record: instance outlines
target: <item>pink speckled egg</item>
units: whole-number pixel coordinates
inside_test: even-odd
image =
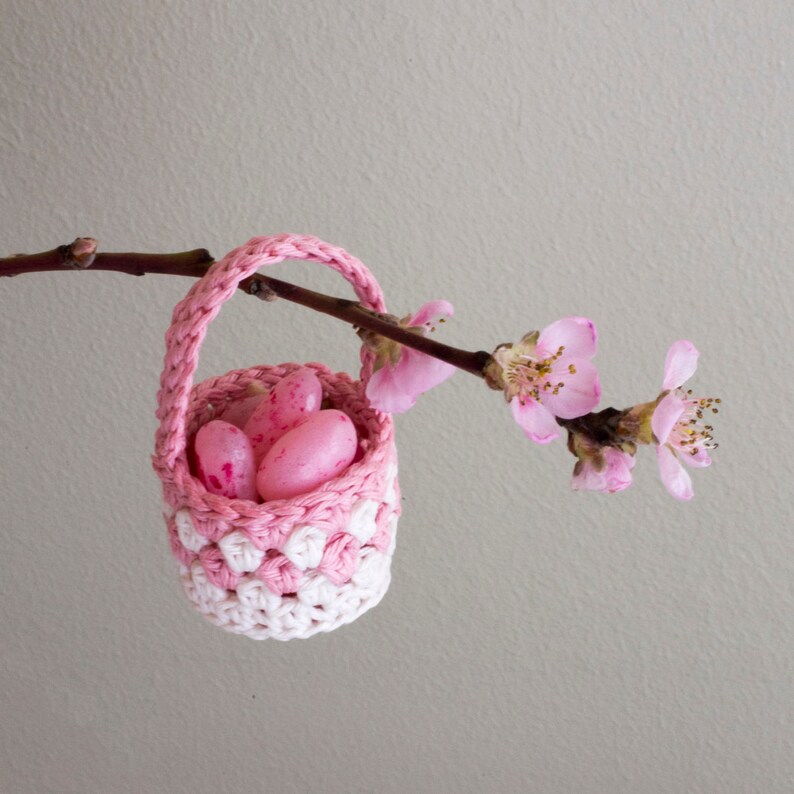
[[[198,478],[209,492],[230,498],[247,499],[257,502],[256,469],[252,445],[243,431],[231,424],[222,420],[214,420],[199,428],[195,440],[195,458]]]
[[[243,428],[252,444],[257,465],[279,438],[309,417],[319,411],[322,399],[322,387],[316,375],[311,369],[303,368],[285,377],[274,386],[270,393],[256,408]]]
[[[337,476],[352,463],[357,447],[357,435],[354,425],[347,415],[336,409],[321,410],[279,438],[263,458],[258,468],[256,480],[257,489],[264,500],[288,498],[308,492]]]

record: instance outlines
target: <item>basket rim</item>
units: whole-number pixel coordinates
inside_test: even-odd
[[[349,414],[360,434],[362,424],[356,417],[369,412],[369,442],[362,458],[349,466],[339,475],[306,493],[287,498],[275,499],[260,503],[245,499],[232,498],[210,493],[200,481],[191,473],[188,458],[188,446],[198,428],[213,418],[209,416],[185,434],[185,445],[176,456],[168,477],[171,484],[184,499],[184,507],[200,507],[215,512],[227,513],[231,510],[251,518],[279,517],[292,506],[309,507],[315,502],[325,501],[328,493],[339,493],[349,490],[358,496],[369,488],[361,486],[365,481],[385,470],[389,462],[394,444],[394,428],[392,416],[371,407],[367,400],[367,408],[352,415],[341,405],[337,407]],[[276,372],[279,380],[297,370],[308,367],[315,371],[322,384],[325,396],[327,382],[340,382],[352,388],[356,394],[366,400],[364,393],[365,384],[360,380],[355,380],[346,372],[335,372],[320,362],[285,362],[273,365],[261,365],[233,370],[204,380],[191,388],[185,424],[187,431],[212,404],[205,394],[215,388],[222,388],[231,380],[242,393],[249,383]],[[373,425],[376,433],[370,432]]]

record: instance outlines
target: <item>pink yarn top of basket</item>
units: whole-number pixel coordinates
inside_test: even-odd
[[[304,496],[261,504],[210,494],[190,472],[187,460],[187,424],[191,409],[228,376],[212,379],[192,388],[200,350],[208,326],[226,300],[233,295],[240,281],[253,274],[259,268],[291,259],[314,261],[335,269],[349,281],[362,305],[380,313],[385,311],[383,295],[371,272],[355,257],[312,236],[287,234],[254,238],[215,262],[174,309],[172,323],[166,335],[166,353],[158,399],[158,427],[153,465],[163,484],[165,500],[174,508],[189,507],[201,533],[214,542],[233,529],[243,530],[260,549],[273,548],[298,521],[310,521],[330,535],[346,526],[352,499],[382,492],[384,472],[393,455],[393,426],[390,417],[371,408],[366,400],[363,383],[355,383],[347,376],[335,376],[326,369],[327,376],[343,390],[367,425],[372,444],[367,454],[338,478]],[[237,378],[264,376],[276,368],[263,367],[229,373]],[[362,347],[362,382],[371,374],[372,355]],[[332,568],[338,561],[329,558],[326,563]],[[285,370],[301,365],[288,364]]]

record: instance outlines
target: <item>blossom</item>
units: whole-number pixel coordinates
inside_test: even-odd
[[[395,413],[405,412],[414,405],[418,396],[441,383],[453,375],[456,368],[450,364],[376,334],[364,332],[363,338],[368,346],[375,351],[374,371],[366,386],[366,394],[373,406],[380,411]],[[437,325],[454,314],[453,306],[444,299],[425,303],[416,313],[398,321],[399,326],[423,335],[435,330]]]
[[[682,465],[682,461],[693,467],[706,467],[712,463],[708,451],[718,448],[712,437],[713,426],[704,423],[703,419],[706,412],[718,413],[719,399],[694,397],[691,390],[684,391],[681,387],[696,371],[699,352],[692,343],[686,340],[679,340],[669,348],[665,361],[663,391],[652,415],[651,422],[661,478],[669,493],[676,498],[682,500],[692,499],[693,494],[690,475]]]
[[[635,464],[635,458],[630,454],[608,446],[602,453],[603,461],[600,467],[592,460],[584,461],[577,461],[571,483],[573,490],[591,490],[606,493],[616,493],[629,487],[632,483],[632,476],[631,471]]]
[[[595,355],[597,335],[594,324],[585,317],[569,317],[556,321],[542,330],[526,334],[519,343],[502,345],[494,352],[485,372],[486,379],[495,387],[503,389],[515,420],[522,428],[527,437],[539,444],[549,443],[561,434],[556,418],[571,419],[589,412],[598,404],[601,392],[597,371],[590,359]]]
[[[629,487],[633,481],[631,471],[635,464],[636,446],[630,442],[623,443],[620,447],[600,445],[584,433],[574,432],[569,433],[568,445],[570,450],[578,459],[574,469],[571,486],[575,490],[589,490],[607,493],[616,493]]]

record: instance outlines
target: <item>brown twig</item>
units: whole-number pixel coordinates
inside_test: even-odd
[[[484,368],[491,355],[484,351],[467,351],[449,346],[403,328],[380,315],[365,309],[354,300],[333,297],[264,275],[256,274],[240,282],[239,289],[266,301],[279,297],[340,319],[358,328],[363,328],[451,364],[462,370],[482,377]],[[96,253],[97,241],[92,238],[77,238],[73,243],[34,255],[17,255],[0,259],[0,278],[35,272],[78,270],[101,270],[140,276],[147,274],[163,274],[201,278],[215,260],[205,248],[174,254]]]
[[[486,367],[492,359],[487,351],[467,351],[452,347],[406,329],[395,323],[393,318],[367,310],[354,300],[329,296],[277,279],[256,273],[240,282],[239,289],[264,301],[281,298],[332,316],[350,324],[355,328],[368,330],[451,364],[464,371],[483,377]],[[97,241],[93,238],[77,238],[73,243],[33,255],[16,255],[0,259],[0,277],[10,277],[26,273],[53,271],[100,270],[142,276],[146,274],[174,275],[201,278],[215,260],[206,249],[167,254],[119,253],[97,253]],[[595,413],[590,413],[572,420],[557,419],[558,424],[568,432],[587,435],[595,444],[618,445],[625,442],[620,433],[620,421],[628,412],[609,408]],[[486,377],[489,387],[499,388]]]

